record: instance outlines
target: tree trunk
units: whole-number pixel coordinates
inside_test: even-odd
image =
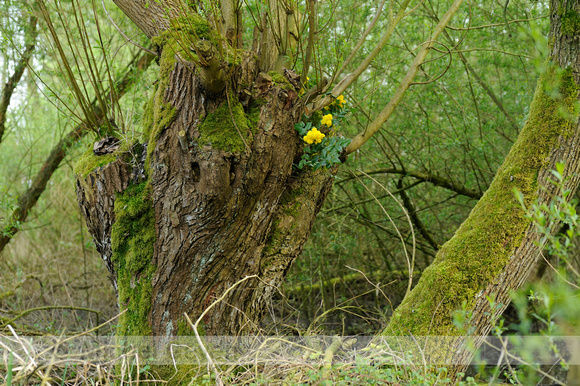
[[[452,369],[451,375],[464,370],[472,358],[472,350],[465,345],[465,336],[472,336],[477,347],[490,331],[493,321],[500,316],[510,302],[510,292],[518,288],[524,283],[539,257],[540,249],[537,244],[539,237],[514,195],[514,188],[522,193],[526,206],[534,202],[549,203],[558,192],[553,184],[549,183],[557,162],[565,162],[565,188],[575,192],[580,180],[580,131],[577,118],[578,85],[580,81],[580,18],[578,1],[564,0],[551,0],[550,61],[538,84],[528,119],[520,135],[487,191],[455,234],[440,250],[431,266],[424,271],[416,287],[396,310],[385,332],[386,335],[441,336],[458,336],[444,345],[435,339],[427,353],[434,362],[459,364]],[[465,326],[458,328],[453,323],[454,312],[463,309],[469,316]],[[491,310],[490,298],[496,306]]]
[[[332,171],[299,171],[293,168],[301,153],[301,140],[293,126],[302,117],[303,107],[298,101],[297,89],[281,73],[269,74],[259,71],[256,56],[231,50],[233,56],[222,57],[216,66],[214,60],[219,44],[206,34],[207,25],[194,15],[190,20],[159,35],[155,41],[162,47],[159,82],[143,117],[146,142],[124,143],[116,153],[97,156],[90,149],[75,166],[78,200],[98,250],[107,265],[118,294],[120,308],[128,310],[121,316],[119,334],[165,336],[186,334],[189,329],[183,316],[185,311],[194,320],[218,297],[240,279],[252,274],[260,277],[242,283],[204,317],[203,330],[206,335],[232,335],[255,330],[270,300],[305,243],[315,217],[332,184]]]

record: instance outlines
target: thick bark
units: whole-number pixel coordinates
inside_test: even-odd
[[[488,190],[450,241],[441,248],[433,264],[425,271],[416,287],[396,310],[385,333],[400,335],[458,335],[458,339],[452,341],[451,346],[431,346],[429,354],[436,361],[462,364],[452,368],[451,375],[465,369],[473,353],[464,344],[463,333],[474,337],[476,346],[482,342],[478,338],[489,333],[493,322],[505,309],[511,300],[509,294],[523,284],[539,257],[538,236],[513,194],[514,189],[520,190],[527,205],[537,200],[540,204],[547,203],[558,193],[549,180],[557,162],[565,161],[565,189],[575,191],[580,181],[580,129],[574,104],[577,100],[580,81],[580,43],[577,38],[580,33],[570,19],[578,21],[578,1],[551,1],[550,57],[551,61],[539,82],[526,124]],[[453,324],[453,312],[462,309],[471,316],[463,329],[457,329]],[[559,96],[555,100],[548,92],[559,86]],[[495,309],[491,310],[489,298],[494,298]]]
[[[116,5],[150,38],[156,36],[163,31],[170,27],[170,20],[181,16],[185,16],[189,8],[183,0],[165,0],[161,1],[141,0],[113,0]]]

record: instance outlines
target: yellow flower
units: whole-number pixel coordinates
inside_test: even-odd
[[[329,127],[332,126],[332,121],[333,117],[332,114],[327,114],[322,117],[321,124],[325,125]]]
[[[342,108],[345,104],[346,103],[343,95],[342,94],[340,95],[336,98],[340,108]]]
[[[325,134],[320,132],[317,128],[313,127],[303,138],[303,139],[307,144],[311,144],[313,143],[317,144],[320,143],[325,136]]]

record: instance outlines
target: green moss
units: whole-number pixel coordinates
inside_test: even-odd
[[[285,89],[289,89],[294,90],[294,87],[288,80],[285,76],[276,71],[271,71],[267,73],[272,79],[275,85],[277,85]]]
[[[163,46],[162,53],[160,58],[159,81],[154,93],[147,103],[144,110],[142,122],[143,128],[143,140],[148,142],[148,146],[146,164],[146,169],[149,168],[151,155],[155,148],[156,142],[163,130],[169,126],[175,118],[176,114],[176,110],[171,104],[165,103],[164,95],[169,83],[170,76],[175,64],[176,58],[176,54],[180,54],[185,57],[184,45],[179,34],[174,31],[166,31],[154,39],[156,43]]]
[[[299,216],[303,203],[298,200],[299,197],[304,194],[304,188],[299,188],[297,189],[291,190],[284,193],[280,200],[280,205],[286,207],[284,213],[290,216],[295,218]]]
[[[84,179],[88,174],[97,168],[105,165],[115,161],[116,159],[116,155],[115,153],[98,156],[93,153],[93,146],[91,145],[79,159],[73,167],[73,171],[75,175],[80,177]]]
[[[561,24],[561,30],[563,34],[571,36],[576,35],[580,33],[580,15],[575,10],[570,10],[563,14]]]
[[[147,181],[137,185],[131,185],[122,193],[117,195],[114,207],[116,220],[111,230],[112,253],[112,260],[117,271],[117,278],[120,308],[128,310],[119,317],[120,330],[116,334],[122,336],[133,335],[140,335],[147,336],[151,334],[148,318],[152,302],[152,289],[151,280],[156,268],[151,263],[153,257],[155,238],[155,226],[154,211],[151,199],[151,187]]]
[[[184,317],[181,317],[177,322],[177,335],[180,336],[195,336],[195,334],[193,330],[193,328],[187,321]],[[198,325],[198,333],[202,336],[204,335],[204,331],[203,322]]]
[[[385,332],[386,335],[460,335],[464,333],[453,325],[453,313],[463,307],[468,311],[473,308],[477,295],[500,273],[522,240],[529,223],[513,192],[516,188],[523,196],[527,206],[536,199],[538,194],[538,174],[540,169],[545,166],[551,149],[556,145],[559,136],[568,133],[572,126],[569,116],[576,110],[575,103],[578,93],[578,87],[575,83],[571,72],[550,68],[541,78],[532,103],[528,120],[490,187],[452,238],[440,250],[431,266],[425,270],[419,283],[396,310]],[[554,79],[559,80],[557,85],[549,83]]]
[[[271,226],[271,229],[268,235],[262,254],[266,256],[273,254],[277,250],[279,250],[281,241],[284,236],[282,229],[280,229],[280,223],[279,219],[274,219]]]
[[[131,148],[136,144],[136,140],[132,139],[127,139],[121,141],[118,149],[114,153],[98,156],[93,153],[93,146],[91,143],[87,148],[87,149],[77,161],[73,167],[73,173],[83,179],[91,172],[99,167],[101,167],[115,161],[118,157],[123,156],[128,153]]]
[[[215,148],[225,151],[235,153],[243,152],[245,149],[245,142],[249,145],[253,138],[253,133],[255,129],[253,122],[249,122],[248,118],[239,102],[230,98],[230,106],[226,101],[212,113],[208,113],[203,122],[199,128],[200,136],[198,140],[199,146],[210,145]]]
[[[286,205],[290,203],[294,203],[298,197],[299,197],[304,194],[304,189],[302,188],[298,188],[292,190],[286,191],[283,195],[280,200],[280,205]]]
[[[206,19],[199,15],[194,13],[190,13],[187,17],[181,17],[170,20],[171,30],[191,35],[197,40],[203,39],[204,40],[210,40],[214,38],[213,34],[210,28],[209,24]]]

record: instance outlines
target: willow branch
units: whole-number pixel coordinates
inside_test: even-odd
[[[493,91],[483,80],[479,75],[473,68],[469,63],[463,54],[463,52],[467,52],[469,50],[456,50],[457,53],[460,59],[470,74],[474,77],[477,82],[484,90],[490,98],[506,118],[514,130],[518,133],[520,128],[516,121],[509,113],[496,95]],[[425,7],[430,12],[432,17],[437,21],[437,16],[431,8]],[[447,40],[452,43],[453,40],[445,29],[444,34]],[[505,52],[501,51],[503,54],[509,54]]]
[[[418,216],[417,211],[414,205],[409,197],[406,193],[404,188],[403,179],[399,179],[397,186],[400,195],[404,206],[408,213],[415,227],[427,242],[437,251],[439,246],[439,245],[433,238],[428,231],[426,226],[423,223]]]
[[[333,80],[339,77],[344,71],[347,67],[352,61],[359,50],[361,48],[367,37],[376,24],[382,12],[386,0],[382,0],[378,7],[377,11],[373,19],[367,28],[363,33],[358,42],[353,49],[334,76],[333,75]],[[343,92],[335,94],[339,95]]]
[[[308,0],[308,9],[309,31],[308,39],[305,56],[303,72],[301,78],[302,82],[306,83],[312,59],[312,56],[315,44],[315,38],[317,21],[316,8],[316,0]]]
[[[394,174],[412,177],[422,181],[428,182],[436,186],[444,188],[464,196],[478,200],[482,197],[482,193],[475,190],[464,187],[429,171],[425,172],[414,171],[410,171],[402,169],[388,168],[383,169],[379,169],[362,173],[357,173],[356,176],[372,175],[379,174]],[[342,183],[357,177],[354,176],[349,176],[342,179],[339,183]]]
[[[414,79],[431,48],[434,43],[450,21],[452,17],[457,11],[464,0],[455,0],[452,5],[435,28],[430,41],[425,43],[415,58],[410,68],[405,77],[397,89],[394,95],[387,105],[369,126],[362,132],[355,136],[345,150],[346,156],[358,149],[372,137],[390,117],[403,98],[407,90],[411,85]]]
[[[31,16],[28,23],[29,33],[27,37],[28,43],[25,48],[18,63],[15,68],[13,73],[8,80],[3,89],[0,98],[0,142],[1,144],[5,130],[6,114],[14,91],[19,83],[35,49],[36,39],[38,35],[37,24],[38,19],[34,16]]]
[[[380,52],[392,35],[400,21],[407,15],[405,11],[411,0],[404,0],[401,5],[398,13],[394,18],[389,14],[389,23],[387,29],[373,50],[359,65],[353,72],[344,78],[342,80],[339,84],[335,86],[331,92],[332,95],[329,95],[315,103],[315,104],[311,110],[314,111],[319,110],[333,102],[333,96],[337,96],[343,93],[364,72]]]

